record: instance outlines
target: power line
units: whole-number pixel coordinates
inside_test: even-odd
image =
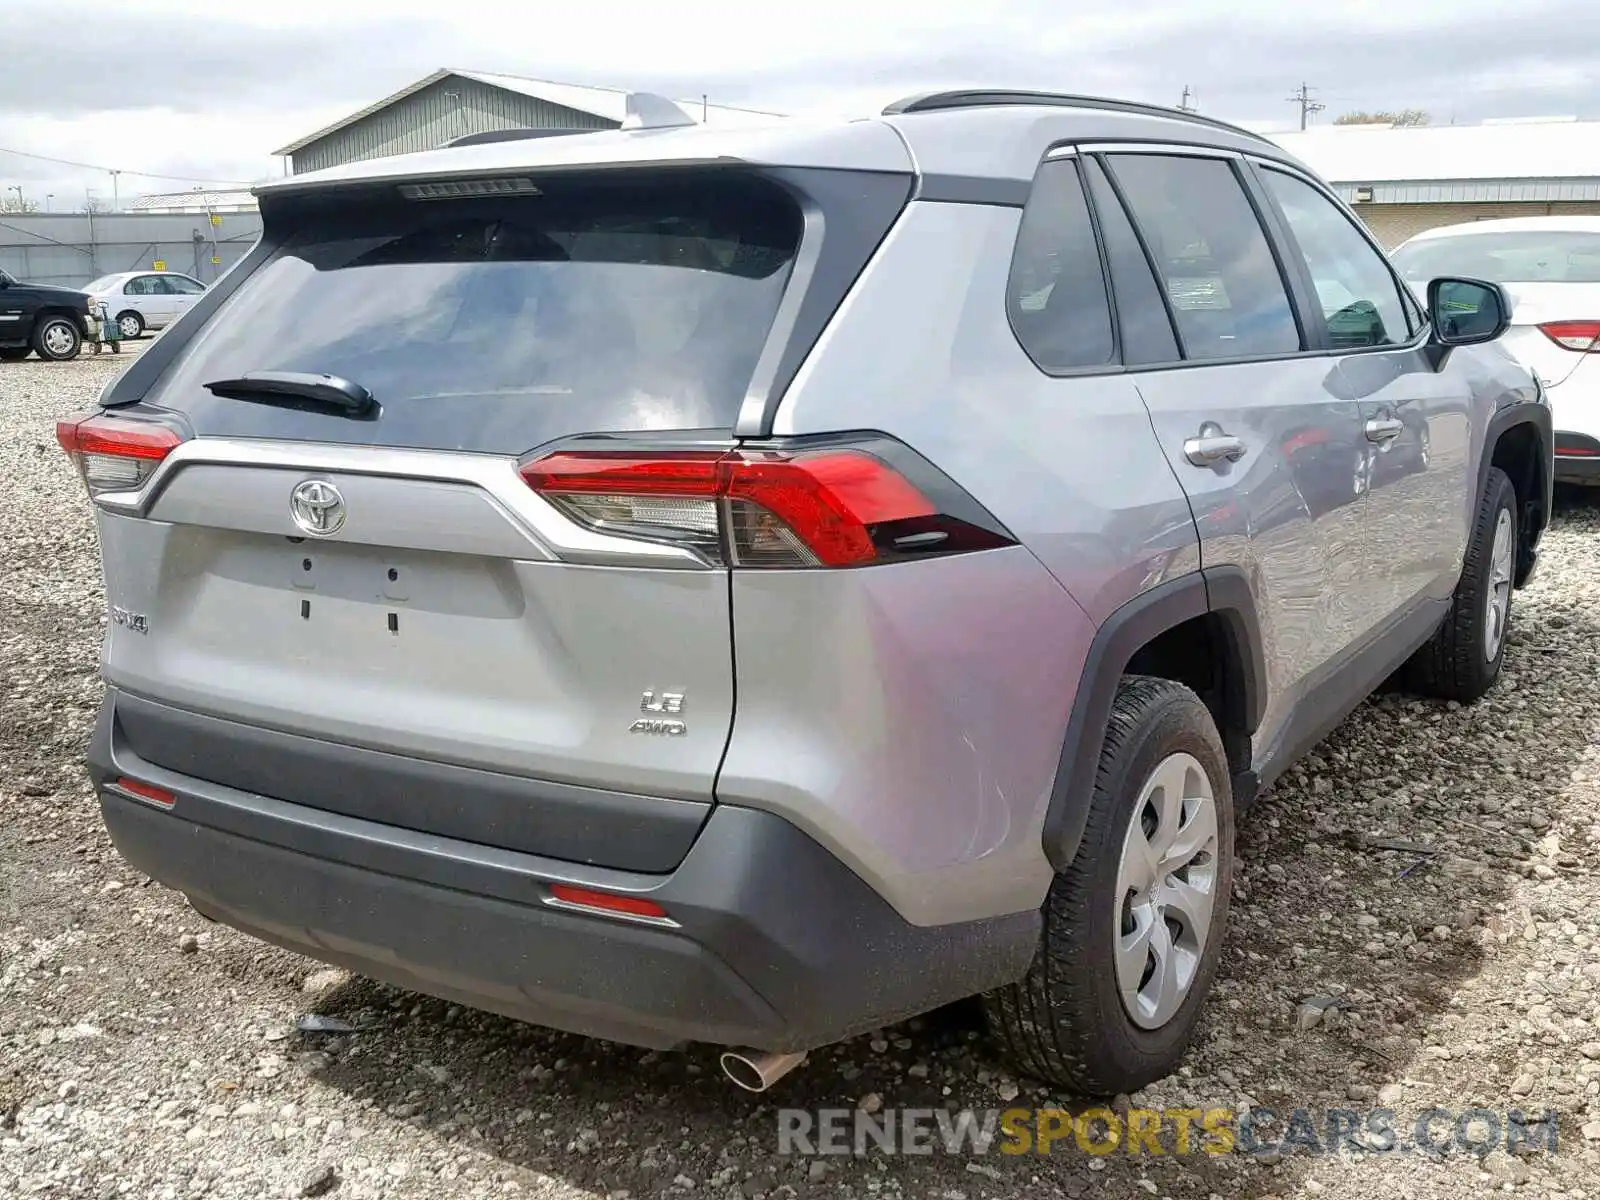
[[[249,187],[251,183],[244,181],[180,176],[132,170],[110,168],[102,165],[92,164],[0,147],[0,152],[17,156],[71,167],[116,175],[125,174],[137,177],[189,183],[217,183]]]
[[[1286,99],[1288,102],[1298,104],[1300,108],[1300,128],[1303,132],[1307,128],[1309,116],[1325,110],[1326,105],[1310,98],[1313,90],[1303,81],[1297,93]]]

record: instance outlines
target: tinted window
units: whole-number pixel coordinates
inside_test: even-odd
[[[1406,280],[1422,285],[1440,276],[1462,276],[1504,283],[1563,282],[1600,284],[1600,232],[1540,231],[1519,232],[1468,232],[1428,238],[1405,245],[1394,252],[1391,260]]]
[[[1053,372],[1110,364],[1116,356],[1111,319],[1098,247],[1075,162],[1068,159],[1045,162],[1037,175],[1021,221],[1008,287],[1007,306],[1013,328],[1024,349],[1042,370]]]
[[[168,275],[163,279],[170,294],[185,295],[195,295],[202,294],[205,290],[205,286],[190,278],[176,275]]]
[[[363,202],[301,219],[301,227],[275,256],[244,281],[160,381],[158,402],[180,408],[214,432],[244,433],[272,422],[275,436],[335,437],[325,417],[212,397],[202,384],[258,370],[334,373],[366,385],[383,409],[363,438],[382,444],[501,450],[530,448],[553,436],[588,431],[727,428],[735,420],[786,285],[801,226],[797,205],[778,187],[741,174],[703,171],[690,176],[551,182],[536,196],[484,199]]]
[[[1229,163],[1219,159],[1154,155],[1117,155],[1109,161],[1161,272],[1188,358],[1223,358],[1288,353],[1300,349],[1301,342],[1289,300],[1265,234]]]
[[[1263,180],[1276,199],[1308,267],[1328,329],[1332,345],[1340,349],[1397,344],[1408,340],[1411,332],[1399,286],[1383,258],[1336,205],[1307,182],[1279,171],[1263,170]]]
[[[124,286],[124,294],[137,296],[158,294],[160,290],[160,280],[153,276],[140,276],[129,280]]]
[[[1123,363],[1135,365],[1171,362],[1181,358],[1168,312],[1148,260],[1123,207],[1098,163],[1090,158],[1084,164],[1110,268],[1112,286],[1121,337]]]

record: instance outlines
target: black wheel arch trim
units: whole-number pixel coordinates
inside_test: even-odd
[[[1491,416],[1487,426],[1472,500],[1474,504],[1483,495],[1497,442],[1509,430],[1525,424],[1533,426],[1539,440],[1539,469],[1541,480],[1538,495],[1532,498],[1520,497],[1525,511],[1515,584],[1519,589],[1531,579],[1535,565],[1540,537],[1549,524],[1553,514],[1555,472],[1553,415],[1548,404],[1540,402],[1522,402],[1501,407]]]
[[[1225,644],[1227,685],[1224,689],[1225,746],[1232,737],[1244,737],[1247,760],[1249,736],[1260,726],[1266,703],[1266,671],[1260,627],[1249,577],[1241,567],[1227,565],[1196,571],[1152,587],[1121,606],[1102,623],[1090,645],[1066,729],[1061,757],[1043,828],[1043,847],[1054,869],[1062,870],[1072,862],[1082,837],[1093,792],[1100,754],[1118,686],[1135,652],[1161,634],[1199,616],[1214,615]],[[1253,793],[1253,776],[1235,764],[1234,783]],[[1252,797],[1236,797],[1242,805]]]

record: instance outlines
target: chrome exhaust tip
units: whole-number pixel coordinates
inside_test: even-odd
[[[720,1057],[720,1064],[726,1076],[735,1084],[745,1090],[756,1093],[764,1092],[806,1060],[807,1052],[771,1053],[741,1048],[724,1051]]]

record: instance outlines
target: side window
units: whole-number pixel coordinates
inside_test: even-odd
[[[1380,255],[1337,206],[1308,182],[1278,170],[1262,169],[1263,180],[1279,206],[1308,266],[1334,348],[1344,349],[1393,345],[1407,341],[1413,329],[1397,282]]]
[[[146,276],[138,276],[126,282],[123,294],[137,296],[151,295],[155,292],[152,286],[154,277]]]
[[[1187,358],[1210,359],[1293,353],[1302,348],[1294,313],[1264,230],[1228,161],[1214,158],[1134,154],[1112,156],[1109,163],[1162,275]]]
[[[1021,221],[1005,298],[1009,318],[1020,344],[1041,370],[1052,373],[1110,364],[1116,359],[1111,317],[1099,251],[1076,164],[1071,158],[1044,162],[1036,177]]]
[[[205,291],[205,286],[196,281],[184,276],[168,275],[165,280],[169,292],[180,295],[199,295]]]
[[[1108,260],[1122,346],[1122,362],[1129,366],[1171,363],[1181,358],[1168,310],[1148,260],[1128,216],[1098,161],[1085,159],[1084,167]]]

